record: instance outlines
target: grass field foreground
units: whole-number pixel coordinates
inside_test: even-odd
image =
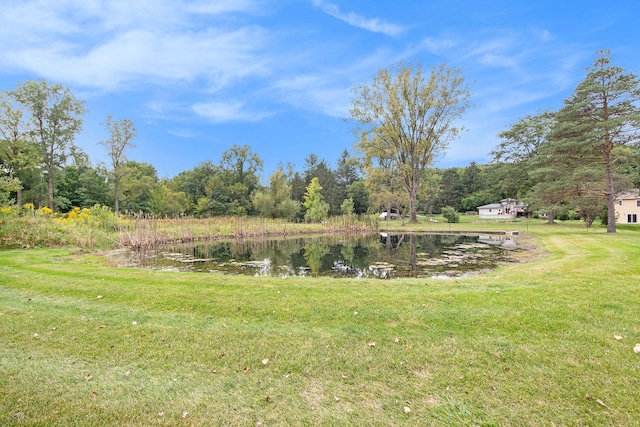
[[[640,230],[626,229],[609,236],[600,228],[588,231],[576,224],[547,226],[537,223],[522,231],[546,254],[528,263],[504,267],[487,274],[456,279],[351,280],[302,278],[253,278],[112,268],[106,259],[94,253],[68,249],[0,250],[0,425],[365,425],[369,426],[408,425],[640,425],[640,355],[633,350],[640,337]]]

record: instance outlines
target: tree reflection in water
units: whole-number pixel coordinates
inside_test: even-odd
[[[417,234],[392,234],[382,233],[373,235],[345,236],[337,235],[282,239],[239,240],[199,242],[189,245],[171,245],[152,251],[133,253],[126,261],[129,266],[133,260],[136,265],[152,268],[237,274],[287,276],[384,277],[414,277],[455,276],[493,268],[498,264],[509,262],[511,253],[504,248],[512,248],[516,244],[514,238],[502,236],[492,236],[490,243],[486,237],[455,235]],[[384,269],[384,274],[377,270]]]

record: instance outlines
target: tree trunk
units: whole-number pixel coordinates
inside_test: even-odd
[[[119,180],[117,179],[115,179],[115,192],[114,190],[115,196],[115,214],[117,218],[119,215]]]
[[[611,168],[610,156],[610,152],[605,152],[606,174],[606,182],[607,204],[607,233],[616,233],[615,202],[615,191],[613,178]]]
[[[418,222],[417,217],[417,189],[415,186],[408,192],[409,197],[409,201],[410,217],[409,223],[416,223]]]
[[[18,189],[17,191],[16,198],[16,203],[17,207],[21,207],[22,205],[22,189]]]
[[[54,210],[54,206],[53,187],[53,182],[52,173],[50,170],[49,172],[47,181],[48,185],[48,195],[49,207],[53,213]]]
[[[553,209],[549,209],[548,216],[548,223],[550,224],[554,224],[554,213],[555,213]]]

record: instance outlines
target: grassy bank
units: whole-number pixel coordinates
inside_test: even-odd
[[[506,267],[485,275],[453,280],[344,280],[301,278],[255,278],[113,269],[103,257],[68,249],[5,250],[0,253],[0,425],[443,425],[640,425],[640,356],[632,350],[640,340],[640,262],[640,232],[628,228],[609,236],[600,229],[586,230],[579,224],[547,226],[535,222],[528,231],[547,255],[529,263]]]
[[[125,246],[136,248],[150,247],[176,241],[189,242],[199,240],[223,238],[245,238],[286,236],[293,234],[307,234],[332,232],[353,233],[377,230],[378,222],[374,216],[359,218],[352,216],[344,216],[332,217],[321,223],[295,223],[280,219],[270,219],[255,217],[225,217],[168,219],[137,217],[116,217],[105,207],[96,206],[90,209],[75,209],[67,214],[56,215],[40,210],[31,211],[27,210],[0,212],[0,248],[29,248],[40,247],[73,246],[92,249],[106,249]]]

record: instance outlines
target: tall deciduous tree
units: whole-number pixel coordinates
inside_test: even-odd
[[[374,165],[370,158],[365,157],[364,168],[366,176],[365,181],[365,187],[370,195],[370,200],[372,207],[378,208],[382,207],[387,214],[386,219],[390,220],[392,207],[403,212],[403,206],[406,206],[405,197],[405,193],[400,182],[400,177],[393,172],[391,159],[377,158],[377,163]]]
[[[259,156],[250,149],[248,145],[240,146],[234,145],[222,153],[220,165],[221,175],[222,182],[230,199],[230,203],[225,208],[227,214],[236,215],[248,214],[252,209],[251,194],[257,189],[259,180],[259,172],[262,171],[263,163]]]
[[[604,185],[598,190],[607,201],[607,233],[616,233],[615,212],[615,198],[616,192],[615,177],[617,164],[621,161],[616,154],[618,148],[637,143],[640,139],[640,81],[635,74],[625,72],[624,68],[612,65],[609,50],[601,50],[595,53],[598,55],[584,80],[578,85],[556,116],[557,127],[554,132],[554,142],[558,153],[580,159],[585,165],[596,170],[600,168]]]
[[[548,110],[546,110],[535,115],[527,115],[520,119],[509,128],[497,135],[502,140],[497,148],[492,151],[491,154],[495,162],[505,162],[517,164],[527,161],[537,154],[537,150],[547,141],[553,126],[555,113]]]
[[[262,191],[257,191],[252,198],[254,206],[262,216],[273,218],[282,218],[291,219],[295,217],[298,212],[300,207],[300,202],[291,199],[291,190],[281,166],[269,178],[269,187]]]
[[[31,137],[38,144],[42,154],[47,176],[49,209],[54,210],[54,174],[57,168],[63,165],[73,146],[76,134],[80,131],[83,123],[82,116],[85,112],[84,102],[77,99],[70,90],[59,84],[49,84],[45,79],[38,82],[30,81],[20,84],[13,93],[17,101],[28,110],[32,125]]]
[[[359,125],[356,130],[360,140],[357,144],[369,157],[391,159],[395,169],[401,179],[409,200],[410,214],[410,222],[417,222],[416,200],[426,168],[432,164],[436,156],[443,153],[451,140],[457,137],[461,129],[457,121],[469,106],[469,87],[465,82],[461,70],[444,66],[435,67],[425,72],[419,64],[415,67],[401,64],[395,69],[381,69],[371,83],[357,86],[353,90],[352,106],[350,112],[351,116]]]
[[[121,185],[122,209],[133,213],[150,213],[152,204],[153,192],[158,180],[157,171],[155,167],[148,163],[129,160],[121,166],[126,169],[123,173]]]
[[[100,144],[106,147],[112,165],[112,169],[111,173],[114,181],[114,194],[115,214],[119,216],[119,189],[120,183],[124,170],[121,166],[127,161],[126,154],[126,149],[135,147],[132,140],[136,135],[137,131],[135,126],[131,120],[127,119],[123,119],[118,121],[114,121],[111,115],[107,115],[104,126],[109,133],[109,139],[100,142]]]
[[[7,182],[13,182],[16,189],[16,202],[19,207],[22,203],[22,180],[18,178],[22,171],[31,167],[35,167],[41,160],[36,147],[32,142],[29,137],[30,128],[28,126],[27,120],[24,116],[24,112],[17,103],[15,96],[12,92],[0,92],[0,164],[3,171],[8,175]]]
[[[502,140],[497,148],[490,153],[496,166],[503,162],[516,168],[506,168],[503,180],[510,183],[512,188],[522,187],[522,181],[529,182],[528,196],[532,198],[532,205],[545,210],[549,223],[554,223],[554,214],[559,205],[568,199],[566,174],[563,159],[553,154],[551,136],[555,126],[555,119],[556,113],[547,110],[534,115],[526,115],[497,136]],[[516,197],[517,194],[507,194],[503,192],[506,197]]]

